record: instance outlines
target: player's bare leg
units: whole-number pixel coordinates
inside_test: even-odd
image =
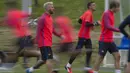
[[[93,69],[94,71],[94,73],[98,73],[100,66],[100,65],[102,62],[104,58],[103,56],[98,55],[98,58],[97,56],[96,62]]]
[[[52,60],[50,59],[46,61],[47,67],[48,69],[48,73],[52,73],[53,69],[52,65],[53,67],[52,62]]]
[[[76,50],[75,52],[74,50],[74,54],[73,52],[69,60],[69,61],[65,67],[65,69],[69,72],[67,73],[72,73],[71,66],[71,65],[77,56],[80,54],[81,50]]]
[[[120,66],[120,56],[119,52],[115,52],[111,54],[114,56],[115,62],[115,70],[116,68],[115,73],[121,73]]]
[[[125,68],[125,73],[130,73],[130,61],[127,65],[126,70]]]

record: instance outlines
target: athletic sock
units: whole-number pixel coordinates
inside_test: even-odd
[[[69,63],[68,62],[66,66],[68,67],[71,67],[71,64]]]
[[[117,69],[116,68],[115,73],[121,73],[121,70]]]

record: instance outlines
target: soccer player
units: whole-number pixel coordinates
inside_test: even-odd
[[[130,34],[129,34],[125,31],[125,27],[128,25],[130,28],[130,15],[128,15],[120,25],[119,28],[121,33],[125,35],[126,38],[127,36],[130,40]],[[130,50],[129,48],[128,57],[128,63],[126,68],[125,73],[130,73]],[[130,43],[129,44],[130,46]]]
[[[115,42],[114,44],[113,36],[113,32],[120,32],[120,31],[119,29],[114,27],[115,22],[114,19],[114,13],[118,12],[119,11],[120,3],[118,1],[114,0],[115,1],[111,1],[109,6],[109,10],[105,11],[102,16],[101,25],[101,32],[99,42],[99,51],[98,56],[96,60],[96,64],[94,66],[94,73],[98,73],[99,68],[102,61],[103,61],[104,57],[106,54],[108,52],[112,54],[114,58],[115,62],[115,73],[121,73],[120,66],[120,55],[117,48]]]
[[[86,62],[85,67],[86,65],[85,69],[88,69],[86,70],[90,69],[90,63],[92,52],[92,44],[90,36],[90,32],[93,28],[94,24],[93,23],[93,13],[95,10],[96,4],[93,2],[89,2],[87,5],[88,9],[80,18],[78,22],[81,24],[81,28],[80,28],[78,37],[79,39],[78,38],[78,43],[74,52],[70,58],[69,61],[65,67],[65,69],[69,72],[67,73],[72,73],[71,66],[73,62],[77,56],[78,54],[79,56],[79,52],[80,53],[82,48],[83,48],[84,45],[86,49]]]
[[[72,51],[74,44],[75,35],[74,30],[71,24],[72,24],[70,19],[66,16],[59,16],[55,18],[55,23],[60,32],[60,35],[61,33],[64,38],[62,40],[61,38],[60,47],[57,51],[60,52],[72,52]]]
[[[52,47],[52,33],[53,33],[58,36],[61,36],[55,32],[53,28],[53,20],[51,15],[54,13],[54,9],[53,2],[47,2],[44,4],[45,12],[39,19],[38,21],[37,32],[36,39],[39,49],[40,47],[41,56],[42,56],[41,60],[38,61],[36,65],[32,67],[27,69],[26,72],[27,73],[32,73],[34,70],[35,69],[39,68],[42,64],[47,64],[48,72],[48,73],[52,73],[52,63],[53,55],[51,47]]]
[[[18,40],[17,41],[17,46],[19,47],[16,53],[18,54],[18,56],[22,53],[24,48],[26,47],[30,47],[33,46],[33,42],[32,38],[31,33],[28,27],[27,22],[25,19],[25,18],[29,17],[29,14],[20,10],[19,11],[16,7],[16,5],[17,4],[13,3],[10,5],[9,3],[8,8],[7,14],[5,18],[6,19],[2,19],[7,23],[7,27],[8,25],[12,30]],[[24,55],[24,63],[25,63],[27,59]],[[25,65],[27,65],[26,63]]]
[[[73,49],[74,49],[75,35],[74,30],[71,24],[72,24],[71,20],[69,20],[71,19],[66,16],[60,16],[62,15],[56,17],[54,22],[56,26],[56,28],[57,28],[59,32],[63,37],[60,41],[59,45],[58,43],[59,46],[57,47],[59,47],[56,52],[58,53],[62,53],[71,54]],[[59,57],[54,54],[54,60],[56,61],[56,65],[57,65],[53,71],[53,73],[57,73],[59,69],[58,68],[60,63],[60,59],[58,58]]]

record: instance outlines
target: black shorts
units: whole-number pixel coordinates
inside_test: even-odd
[[[7,57],[7,55],[4,51],[0,51],[0,58],[2,61],[3,62]]]
[[[18,47],[22,49],[26,47],[30,47],[33,46],[33,41],[32,36],[26,36],[18,38],[17,43],[16,43]]]
[[[62,43],[60,44],[60,48],[59,48],[56,50],[60,53],[61,52],[72,52],[72,51],[74,47],[74,42],[70,42],[66,43]]]
[[[41,56],[42,60],[47,61],[45,60],[52,59],[53,59],[53,55],[51,47],[47,46],[42,46],[44,47],[40,47]]]
[[[128,62],[130,62],[130,50],[129,48],[128,55]]]
[[[83,47],[84,45],[86,49],[88,49],[92,50],[92,44],[91,39],[79,38],[78,41],[76,48],[76,50],[81,50]]]
[[[118,48],[117,48],[115,43],[113,42],[109,42],[111,43],[99,41],[99,53],[98,51],[99,55],[104,57],[106,54],[108,50],[110,54],[116,52],[118,52]]]

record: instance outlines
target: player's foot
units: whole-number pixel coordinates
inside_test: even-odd
[[[71,67],[69,67],[65,66],[65,70],[66,69],[68,73],[72,73],[72,71]]]
[[[33,73],[29,71],[31,70],[29,69],[30,68],[26,69],[26,73]]]
[[[91,70],[86,70],[85,73],[95,73]]]
[[[52,73],[59,73],[59,71],[52,71]]]
[[[93,73],[93,70],[89,67],[84,67],[84,69],[85,73]]]
[[[88,70],[88,73],[94,73],[93,70]]]

